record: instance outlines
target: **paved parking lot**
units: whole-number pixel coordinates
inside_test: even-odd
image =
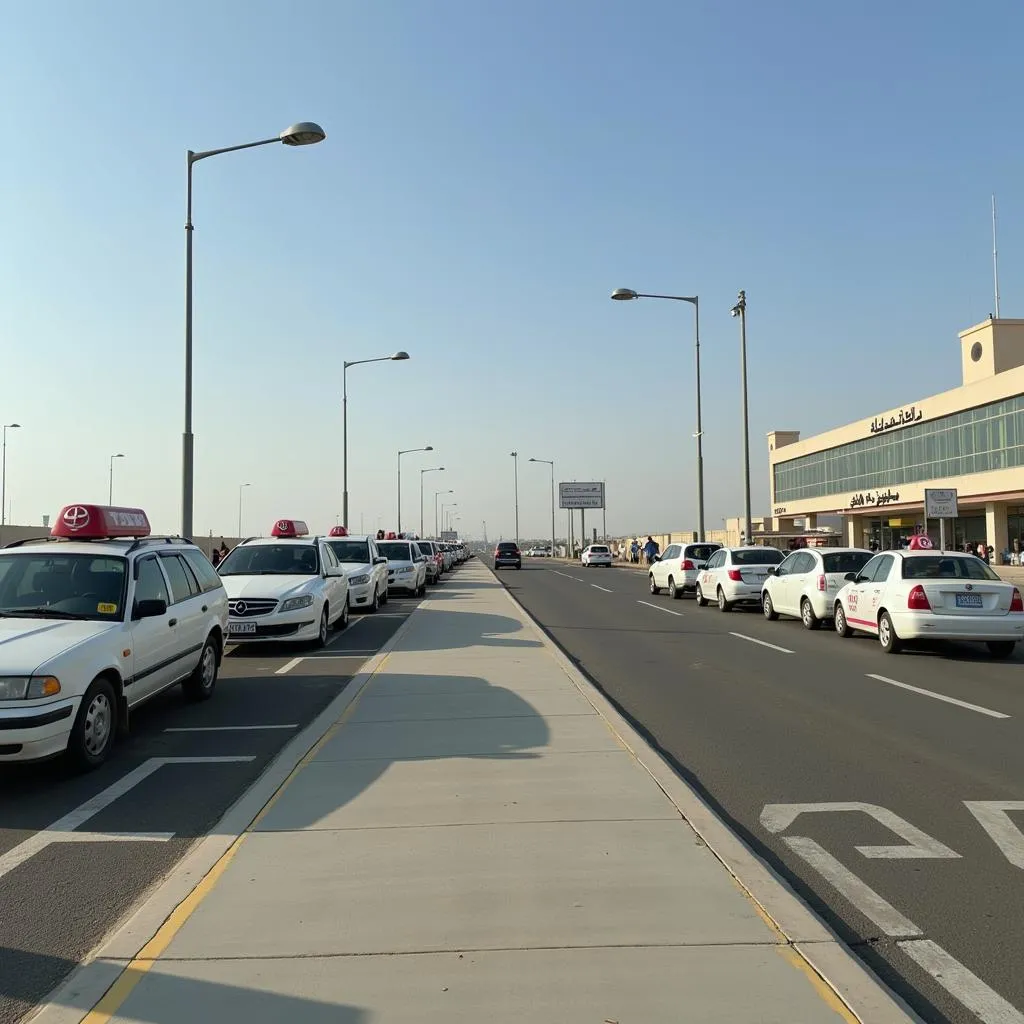
[[[26,1015],[187,851],[194,840],[206,834],[289,740],[315,718],[406,619],[419,601],[393,598],[379,613],[359,615],[321,651],[284,645],[228,648],[215,697],[202,705],[186,702],[177,688],[163,694],[133,716],[131,735],[117,746],[108,764],[86,776],[69,776],[59,762],[3,768],[0,777],[0,1024],[10,1024]],[[444,584],[427,594],[443,594]]]

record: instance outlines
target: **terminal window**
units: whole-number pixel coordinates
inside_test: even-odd
[[[833,448],[774,465],[775,502],[779,504],[833,495],[891,487],[909,483],[1024,466],[1024,399],[1022,395]]]

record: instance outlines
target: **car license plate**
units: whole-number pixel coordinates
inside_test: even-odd
[[[955,602],[957,607],[966,608],[979,608],[983,607],[983,603],[982,596],[977,594],[955,594]]]
[[[252,622],[229,622],[228,627],[229,634],[255,634],[257,629],[256,623]]]

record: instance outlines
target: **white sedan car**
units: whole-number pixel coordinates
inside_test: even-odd
[[[800,618],[805,628],[812,630],[817,629],[823,620],[831,619],[836,596],[846,584],[849,572],[858,573],[872,557],[872,551],[856,548],[807,548],[791,552],[779,566],[770,568],[761,593],[762,610],[766,619],[776,620],[781,614]]]
[[[847,584],[837,593],[833,613],[836,633],[846,638],[858,630],[876,636],[886,654],[898,652],[903,641],[928,639],[984,642],[994,657],[1008,658],[1024,634],[1024,602],[1017,587],[1001,578],[977,556],[958,552],[931,550],[884,551],[871,558],[857,574],[851,573]]]
[[[583,567],[602,566],[611,567],[613,561],[610,549],[607,545],[599,544],[593,544],[584,549],[581,555],[581,563]]]
[[[369,536],[341,536],[332,534],[327,541],[346,574],[349,586],[349,609],[362,609],[372,613],[378,611],[380,606],[387,603],[388,591],[387,559],[378,551],[376,538]]]
[[[657,594],[665,588],[673,599],[681,598],[685,592],[695,592],[697,581],[708,560],[714,552],[723,546],[716,542],[696,542],[687,544],[670,544],[662,555],[656,558],[649,571],[649,585],[651,594]]]
[[[311,641],[321,648],[327,644],[331,627],[344,629],[349,619],[348,581],[336,557],[324,538],[309,537],[305,523],[293,520],[278,520],[270,538],[256,538],[241,542],[222,560],[217,569],[229,598],[228,641],[232,643]]]
[[[785,556],[781,550],[765,546],[746,546],[719,549],[713,553],[698,576],[695,592],[697,606],[702,607],[710,601],[716,601],[721,612],[729,612],[737,604],[759,604],[763,584],[768,575],[769,568],[782,562]]]
[[[416,542],[407,540],[386,540],[377,542],[380,552],[388,561],[388,586],[390,590],[401,590],[412,596],[421,596],[426,592],[427,571],[426,567],[427,557],[421,551]]]

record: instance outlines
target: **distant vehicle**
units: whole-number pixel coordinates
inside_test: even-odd
[[[716,601],[721,612],[729,612],[737,604],[760,604],[762,585],[768,575],[769,568],[782,562],[785,556],[780,549],[764,546],[743,546],[730,548],[722,548],[712,554],[699,575],[695,592],[695,600],[699,607],[706,605],[710,599]]]
[[[421,551],[417,542],[405,540],[387,540],[377,543],[381,553],[388,561],[388,590],[401,590],[412,596],[421,596],[425,593],[427,580],[427,556]]]
[[[387,579],[387,561],[378,550],[376,538],[368,535],[352,536],[342,532],[343,527],[332,528],[327,542],[347,575],[349,587],[349,608],[375,612],[388,600]]]
[[[686,544],[670,544],[662,555],[656,558],[649,571],[649,586],[651,594],[658,594],[664,589],[668,591],[670,597],[677,599],[687,592],[695,592],[698,578],[708,559],[723,546],[716,542],[699,542]]]
[[[872,556],[872,551],[855,548],[805,548],[791,552],[779,566],[769,568],[769,574],[762,587],[762,609],[766,619],[775,620],[781,614],[800,618],[805,628],[810,630],[817,629],[822,621],[831,619],[837,594],[847,583],[846,577],[849,572],[859,573]]]
[[[494,565],[496,570],[506,566],[510,566],[520,570],[522,566],[520,547],[514,542],[499,542],[496,546],[494,552]]]
[[[593,544],[585,548],[581,555],[581,565],[584,567],[600,566],[611,567],[613,559],[609,547],[603,544]]]

